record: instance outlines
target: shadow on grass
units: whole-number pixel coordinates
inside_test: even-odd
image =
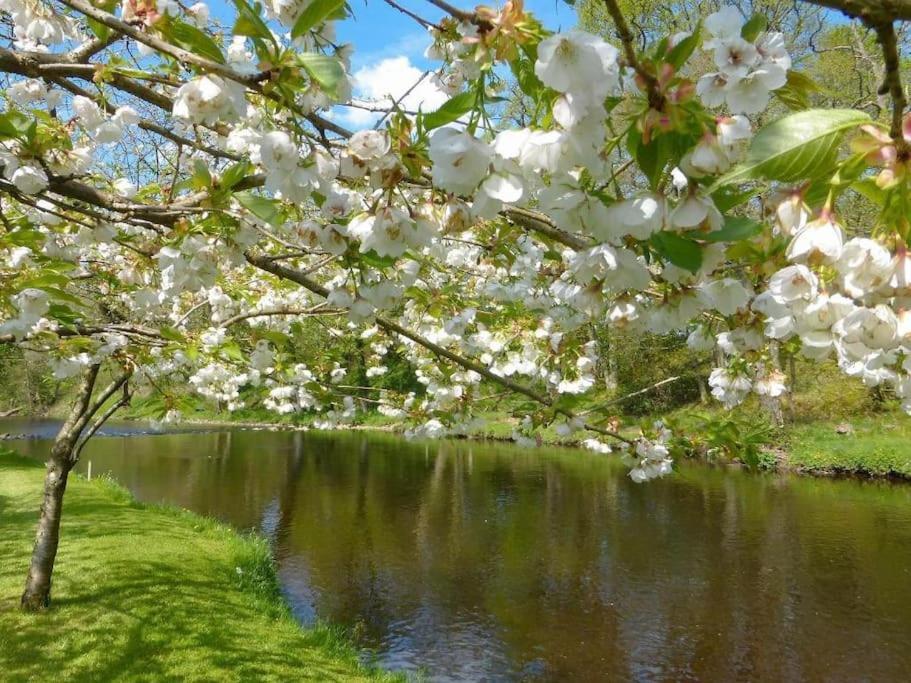
[[[110,566],[110,575],[122,578],[107,582],[97,590],[78,590],[56,599],[51,613],[18,619],[17,630],[5,641],[4,676],[29,678],[41,672],[68,670],[75,664],[87,667],[86,676],[101,681],[123,679],[176,680],[194,676],[220,678],[225,675],[237,680],[277,679],[285,672],[320,680],[342,678],[350,671],[331,662],[308,657],[306,649],[319,647],[318,639],[306,638],[276,622],[267,642],[263,642],[262,624],[249,622],[242,616],[247,606],[232,598],[212,602],[212,596],[223,594],[223,582],[190,578],[162,562],[129,562]],[[60,641],[50,646],[36,648],[36,644],[47,643],[49,632],[62,629]]]
[[[111,484],[72,479],[67,492],[51,609],[44,614],[23,614],[17,606],[28,562],[40,501],[43,468],[0,457],[0,680],[127,681],[168,681],[353,680],[370,677],[357,665],[353,650],[329,628],[302,630],[268,588],[261,595],[241,587],[244,572],[263,560],[264,548],[216,523],[179,511],[143,506],[125,500],[123,490]]]

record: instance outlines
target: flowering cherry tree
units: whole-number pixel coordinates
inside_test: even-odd
[[[810,0],[856,18],[877,34],[886,64],[883,87],[895,105],[888,125],[852,109],[800,109],[805,80],[795,71],[783,37],[762,19],[726,6],[689,30],[640,46],[614,0],[603,0],[616,32],[615,44],[582,31],[550,32],[517,1],[468,11],[430,0],[422,13],[385,0],[427,29],[433,81],[450,99],[432,111],[411,111],[391,99],[375,105],[377,125],[352,132],[339,125],[335,113],[353,105],[349,46],[336,44],[334,25],[353,11],[342,0],[234,0],[234,25],[217,26],[204,2],[188,7],[173,0],[2,0],[8,33],[0,67],[8,78],[7,107],[0,117],[0,340],[47,355],[57,378],[80,377],[78,399],[52,451],[35,553],[22,605],[37,610],[48,603],[65,481],[86,439],[140,387],[154,392],[162,379],[182,378],[195,392],[235,409],[251,396],[278,413],[316,411],[322,427],[344,426],[356,412],[344,357],[333,347],[302,359],[289,348],[289,333],[302,318],[319,319],[335,336],[354,335],[369,349],[368,379],[383,376],[391,351],[406,357],[426,391],[418,395],[384,392],[378,409],[410,423],[412,436],[438,437],[477,429],[476,407],[493,384],[529,399],[527,414],[513,438],[534,445],[538,427],[552,423],[596,452],[621,451],[637,483],[670,473],[669,432],[660,422],[637,437],[619,433],[609,414],[576,412],[580,399],[595,386],[599,360],[591,326],[686,335],[693,350],[717,350],[711,393],[730,408],[752,393],[771,401],[788,391],[775,351],[785,343],[812,359],[835,358],[844,372],[871,386],[891,385],[911,411],[908,165],[911,147],[894,21],[911,20],[910,0]],[[843,225],[838,201],[859,194],[877,210],[873,225]],[[521,126],[511,121],[500,95],[513,82],[529,113]],[[179,420],[179,411],[164,398],[161,417]],[[103,372],[113,377],[105,388],[95,388]]]

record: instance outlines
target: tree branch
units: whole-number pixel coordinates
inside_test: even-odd
[[[65,464],[84,426],[83,418],[89,409],[95,385],[100,368],[100,364],[93,364],[84,370],[75,401],[64,423],[61,427],[51,449],[51,459],[59,464]]]
[[[872,24],[880,24],[887,21],[891,22],[895,20],[907,21],[911,20],[911,0],[801,0],[803,2],[841,11],[849,17],[856,18]]]
[[[660,111],[664,109],[665,99],[660,90],[656,76],[649,72],[638,60],[633,35],[619,6],[617,0],[604,0],[605,6],[613,21],[622,44],[626,61],[629,67],[635,71],[645,88],[650,108]]]
[[[394,0],[384,0],[387,4],[402,13],[414,20],[426,29],[430,27],[440,31],[444,30],[440,26],[421,17],[421,16],[405,7],[404,7]]]
[[[525,229],[533,231],[578,251],[590,249],[593,245],[555,226],[543,215],[533,211],[517,207],[505,208],[501,213],[516,224]]]
[[[170,44],[121,20],[108,12],[97,8],[83,0],[61,0],[61,3],[82,14],[120,33],[148,46],[159,52],[172,57],[183,64],[196,66],[244,85],[253,85],[269,78],[269,72],[259,72],[255,74],[247,75],[241,74],[225,64],[211,60]]]
[[[227,319],[218,326],[222,328],[226,328],[245,320],[262,317],[291,316],[307,317],[312,316],[335,315],[345,313],[345,311],[337,309],[329,309],[321,308],[322,304],[318,306],[310,309],[272,309],[253,311],[233,316]]]
[[[108,12],[99,9],[84,0],[60,0],[63,4],[92,19],[161,53],[172,57],[182,64],[195,66],[236,82],[274,101],[278,101],[305,118],[321,131],[329,130],[343,137],[350,137],[352,133],[340,125],[312,113],[308,114],[303,112],[292,103],[284,102],[278,95],[263,92],[262,82],[271,78],[271,72],[263,71],[253,74],[243,74],[224,64],[197,55],[189,51],[176,47],[121,20]],[[150,89],[149,92],[159,97],[164,97]],[[133,87],[142,87],[132,83]]]
[[[553,400],[548,396],[520,383],[494,373],[484,365],[455,353],[384,317],[376,316],[376,324],[388,332],[410,340],[423,347],[437,356],[446,359],[467,370],[473,371],[483,377],[516,393],[524,395],[545,406],[553,408],[556,412],[570,419],[577,417],[572,411],[554,406]],[[324,298],[328,297],[329,291],[317,282],[292,269],[270,260],[266,257],[249,253],[245,255],[248,262],[254,266],[281,278],[295,282]],[[616,439],[629,444],[633,442],[615,432],[586,423],[584,428]]]
[[[114,403],[89,426],[88,430],[83,433],[79,439],[73,451],[71,462],[75,465],[79,459],[83,448],[90,438],[120,409],[129,405],[132,398],[132,394],[129,389],[129,385],[127,381],[123,385],[123,393],[120,399]]]
[[[88,423],[101,407],[128,381],[132,374],[132,370],[127,369],[117,376],[83,412],[76,424],[77,428],[77,434],[81,434]]]
[[[646,387],[622,396],[614,398],[595,407],[579,413],[580,416],[590,414],[616,404],[625,402],[630,399],[650,392],[660,387],[680,380],[683,376],[671,376]]]
[[[878,93],[883,94],[889,93],[893,104],[890,130],[890,134],[895,144],[899,160],[904,161],[909,157],[909,146],[903,135],[903,123],[907,100],[901,80],[901,65],[897,38],[892,20],[873,26],[882,49],[885,66],[884,80]]]

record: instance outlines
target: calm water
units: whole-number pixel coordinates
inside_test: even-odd
[[[699,680],[907,680],[911,674],[911,486],[756,475],[690,465],[668,480],[635,486],[611,458],[573,451],[519,449],[464,442],[408,443],[391,437],[235,431],[217,433],[98,438],[85,449],[81,470],[91,461],[94,473],[108,471],[144,501],[171,502],[265,534],[272,540],[284,589],[300,620],[324,619],[351,627],[382,667],[425,671],[431,680],[489,681]],[[20,450],[43,456],[46,442],[16,442]]]

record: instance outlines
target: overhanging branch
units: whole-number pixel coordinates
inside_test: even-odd
[[[897,20],[902,21],[911,21],[911,0],[802,0],[802,2],[840,11],[850,17],[859,19],[874,24]]]
[[[388,332],[410,340],[439,357],[444,358],[465,369],[475,372],[486,379],[514,392],[525,396],[541,404],[570,419],[574,419],[576,415],[572,411],[555,406],[551,397],[510,379],[496,374],[484,365],[453,352],[435,343],[387,318],[376,316],[376,324]],[[293,269],[277,263],[264,256],[247,253],[246,258],[251,265],[284,279],[295,282],[312,292],[324,298],[328,297],[329,291],[317,282]],[[633,442],[617,433],[592,424],[585,423],[584,428],[629,444]]]

